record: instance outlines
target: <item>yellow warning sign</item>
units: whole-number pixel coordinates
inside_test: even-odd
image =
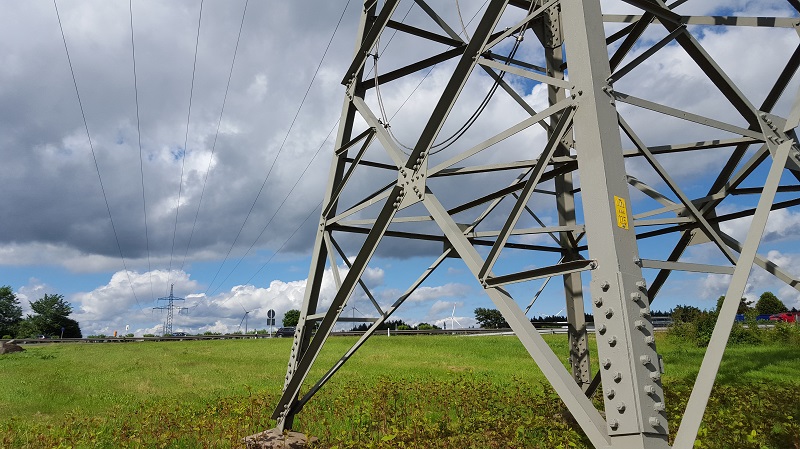
[[[629,229],[628,215],[627,210],[626,204],[624,199],[614,195],[615,208],[616,212],[617,223],[618,227],[625,229]]]

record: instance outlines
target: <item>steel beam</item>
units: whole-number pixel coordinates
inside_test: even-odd
[[[796,125],[800,122],[800,99],[785,118],[771,113],[800,67],[800,45],[788,58],[758,109],[702,47],[687,25],[797,27],[797,19],[681,15],[672,9],[686,1],[622,0],[642,11],[628,16],[602,15],[600,0],[489,0],[472,37],[464,40],[426,0],[414,0],[425,16],[420,24],[394,21],[398,0],[364,1],[354,54],[345,75],[346,92],[304,299],[282,395],[273,414],[279,431],[292,428],[295,415],[405,301],[448,258],[460,258],[511,327],[594,446],[612,449],[667,449],[669,431],[660,379],[662,367],[650,321],[650,304],[673,271],[732,275],[733,279],[674,447],[688,449],[693,445],[728,336],[736,304],[752,267],[759,266],[800,291],[800,281],[756,252],[769,211],[800,205],[799,185],[778,185],[785,166],[798,178]],[[672,107],[615,91],[613,84],[628,82],[626,75],[658,58],[661,49],[675,41],[745,119],[721,119],[713,112],[702,115]],[[440,256],[390,305],[381,305],[361,278],[385,237],[444,245]],[[433,65],[450,77],[417,133],[391,127],[383,109],[380,91],[398,89],[405,77]],[[497,95],[506,95],[516,110],[492,116],[495,123],[466,146],[459,137],[436,143],[444,126],[461,126],[448,121],[469,79],[492,87],[476,114]],[[569,333],[569,369],[537,332],[526,315],[551,278],[562,277]],[[709,134],[692,143],[675,139],[649,146],[643,133],[617,111],[617,101],[650,111],[652,117],[676,118],[706,126]],[[408,40],[449,48],[426,53],[429,57],[392,64],[394,70],[365,79],[364,68],[386,30],[400,30]],[[705,197],[692,197],[683,177],[660,157],[679,153],[689,161],[697,154],[727,156]],[[336,322],[372,322],[368,331],[317,380],[308,376]],[[680,261],[688,246],[715,243],[733,267]],[[581,274],[586,271],[591,280],[588,291],[596,326],[598,372],[591,370]],[[524,311],[503,285],[546,279]],[[720,222],[753,216],[753,224],[743,245],[719,230]],[[483,188],[444,203],[441,186],[491,178]],[[362,317],[341,316],[357,288],[361,288],[376,310]],[[719,215],[716,209],[737,194],[760,195],[757,207]],[[664,184],[642,182],[626,171],[625,160],[645,160]],[[319,310],[322,275],[330,268],[336,292],[327,310]],[[494,268],[506,248],[532,254],[529,268],[514,268],[510,257]],[[652,26],[664,26],[667,35],[628,58]],[[676,239],[664,254],[636,242],[660,236]],[[528,51],[501,56],[491,51],[507,40]],[[660,205],[631,203],[630,191],[636,189]],[[602,25],[610,20],[630,24],[607,37]],[[364,241],[355,250],[339,246],[341,234]],[[588,400],[602,385],[603,413]],[[520,236],[548,235],[547,245],[531,244]],[[545,142],[529,140],[535,124],[547,133]],[[772,157],[772,166],[762,188],[760,166]],[[659,270],[648,291],[642,269]],[[532,95],[540,82],[547,89],[546,103]],[[372,176],[365,185],[380,187],[367,193],[358,192],[359,183]],[[620,131],[634,144],[632,149],[622,149]],[[402,135],[414,148],[403,147],[394,135]],[[551,215],[538,209],[556,200]],[[506,4],[525,10],[505,15]],[[522,223],[527,213],[540,227]],[[525,30],[533,30],[538,39],[525,39]],[[507,151],[522,140],[523,151]],[[447,150],[429,165],[431,155]],[[382,114],[372,111],[377,99]],[[607,46],[621,39],[616,51]],[[367,128],[353,131],[362,120]],[[380,58],[392,54],[384,48]]]

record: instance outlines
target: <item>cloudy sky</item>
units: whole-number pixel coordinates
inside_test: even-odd
[[[59,0],[57,13],[51,0],[0,0],[0,147],[2,186],[0,193],[0,285],[11,285],[25,305],[47,293],[61,293],[71,302],[85,335],[121,331],[160,333],[164,317],[155,308],[173,285],[190,313],[175,316],[175,331],[237,331],[246,310],[249,328],[264,328],[268,309],[277,310],[279,320],[287,309],[300,308],[344,90],[340,82],[350,59],[361,6],[359,1],[293,2],[207,0],[176,1],[120,0]],[[696,36],[744,92],[760,100],[775,77],[799,42],[795,30],[705,28],[696,30]],[[727,116],[712,96],[698,97],[710,86],[678,46],[670,45],[628,77],[626,92],[697,112]],[[465,268],[455,259],[429,280],[395,316],[413,323],[448,321],[452,313],[462,326],[474,325],[473,308],[491,306]],[[449,77],[446,65],[414,75],[384,94],[389,113],[400,110],[393,129],[420,130],[425,112]],[[417,273],[430,263],[430,254],[412,247],[383,248],[364,276],[381,304],[391,303],[408,285],[406,273]],[[790,209],[772,213],[761,252],[798,275],[800,212]],[[678,276],[665,290],[656,309],[690,302],[706,309],[726,290],[726,276]],[[691,0],[678,11],[687,14],[714,14],[798,16],[784,0]],[[790,306],[800,306],[797,292],[755,271],[747,295],[772,290]],[[714,157],[688,165],[678,159],[663,163],[682,167],[681,179],[690,185],[714,167]],[[536,315],[555,314],[564,308],[558,288],[549,288],[537,304]],[[490,105],[487,129],[505,123],[508,98],[499,98]],[[678,126],[668,121],[648,128],[643,134],[653,143],[674,135]],[[484,97],[488,81],[477,78],[464,93],[465,102]],[[799,83],[795,78],[774,112],[787,115]],[[431,2],[457,30],[458,18],[451,1]],[[700,246],[688,251],[690,260],[713,263],[715,256]],[[749,223],[744,220],[726,224],[722,229],[741,239]],[[460,0],[465,23],[485,2]],[[366,297],[357,293],[347,313],[369,312]],[[393,48],[401,60],[423,51],[398,42]],[[396,20],[419,13],[410,0],[401,1]],[[530,85],[526,97],[541,106],[542,86]],[[335,290],[332,276],[326,276],[321,297],[328,300]],[[607,13],[629,13],[631,8],[609,1]],[[453,112],[455,123],[472,112],[467,108]],[[634,163],[628,170],[646,179],[647,174]],[[644,115],[631,119],[633,125],[648,124]],[[518,295],[526,303],[538,288]],[[682,131],[689,142],[694,136],[691,126]],[[642,42],[661,39],[656,30]],[[59,25],[59,15],[69,54],[69,61]]]

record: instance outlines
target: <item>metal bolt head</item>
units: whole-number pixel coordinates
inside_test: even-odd
[[[652,336],[646,336],[645,339],[645,343],[649,345],[654,345],[655,341],[654,337]]]
[[[616,407],[619,413],[623,413],[626,409],[626,406],[624,402],[619,402]]]
[[[603,361],[603,365],[604,369],[609,369],[611,366],[611,360],[608,358],[607,358]]]
[[[660,381],[661,377],[660,373],[658,372],[651,372],[650,375],[651,380],[655,381],[656,382]]]
[[[636,285],[639,289],[643,289],[642,290],[646,288],[646,281],[644,280],[640,280],[636,282]]]
[[[612,347],[613,347],[616,345],[617,341],[616,336],[611,336],[608,340],[608,344]]]
[[[604,324],[603,324],[598,328],[598,332],[600,335],[604,335],[606,333],[607,329],[606,325]]]
[[[634,323],[635,328],[641,330],[644,326],[644,322],[641,320],[636,320]]]
[[[642,364],[645,365],[649,364],[652,361],[650,356],[645,354],[646,355],[641,355],[639,359]]]
[[[644,389],[645,393],[649,395],[654,395],[656,391],[655,386],[649,384],[644,387]]]
[[[618,383],[621,382],[622,378],[622,373],[620,372],[616,372],[613,377],[613,380]]]
[[[609,389],[606,394],[606,397],[609,399],[613,399],[615,396],[615,390],[611,389]]]
[[[630,297],[632,301],[636,302],[640,300],[641,300],[641,294],[638,292],[634,292],[630,294]]]
[[[613,419],[608,422],[609,426],[612,430],[614,430],[618,429],[619,425],[619,423],[617,420]]]
[[[660,420],[656,417],[650,417],[649,420],[649,424],[653,427],[659,427],[660,425]]]
[[[595,306],[599,307],[602,306],[603,302],[603,301],[602,297],[598,297],[594,299],[594,302]]]
[[[606,292],[609,290],[610,286],[609,282],[607,281],[603,281],[601,284],[601,290],[605,292]]]
[[[663,402],[657,402],[653,405],[653,409],[658,412],[664,411],[665,410],[665,406]]]
[[[606,318],[610,318],[612,317],[614,313],[612,308],[608,308],[605,312],[605,314]]]

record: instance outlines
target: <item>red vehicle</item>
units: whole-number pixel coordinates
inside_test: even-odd
[[[794,323],[800,322],[800,312],[783,312],[785,313],[774,314],[770,316],[769,321],[780,321]]]

